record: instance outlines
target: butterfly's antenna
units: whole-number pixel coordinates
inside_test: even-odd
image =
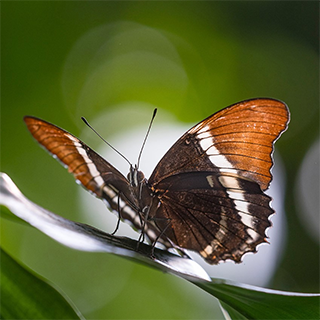
[[[81,117],[81,118],[86,125],[95,133],[103,140],[101,141],[103,141],[116,152],[125,160],[127,161],[130,166],[132,166],[129,160],[115,148],[102,137],[88,122],[84,117]]]
[[[153,122],[157,112],[157,108],[155,108],[149,125],[147,132],[142,145],[140,152],[138,157],[137,168],[139,168],[140,160],[142,153],[143,150],[147,139]]]

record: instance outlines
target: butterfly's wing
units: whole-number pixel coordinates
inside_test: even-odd
[[[254,99],[241,102],[226,108],[212,115],[190,129],[176,142],[161,160],[150,177],[149,182],[154,192],[159,196],[160,204],[154,214],[155,220],[161,229],[167,228],[165,234],[174,242],[183,248],[197,251],[210,263],[217,263],[221,260],[232,259],[238,263],[244,253],[250,251],[255,251],[258,244],[265,241],[265,229],[271,225],[268,218],[274,211],[270,207],[269,203],[271,199],[262,192],[268,188],[272,177],[271,175],[273,144],[286,129],[289,121],[289,112],[287,106],[281,101],[270,99]],[[166,219],[170,221],[169,227],[165,225]]]
[[[139,216],[137,199],[133,196],[132,188],[129,182],[119,171],[79,139],[66,131],[52,124],[40,119],[34,117],[26,116],[24,120],[30,132],[40,145],[41,145],[63,164],[74,177],[80,183],[88,190],[98,197],[106,201],[107,205],[113,210],[117,211],[121,210],[121,218],[127,221],[137,229],[141,229],[141,217]],[[158,230],[150,224],[150,228],[146,228],[145,232],[154,241]]]

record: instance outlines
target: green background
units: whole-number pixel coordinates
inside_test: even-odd
[[[23,115],[30,114],[49,120],[78,136],[83,125],[78,118],[83,115],[94,121],[106,110],[115,110],[124,104],[145,104],[149,119],[154,106],[172,112],[179,121],[194,123],[227,105],[252,97],[272,97],[285,101],[289,106],[292,118],[288,131],[276,144],[285,165],[287,184],[285,201],[288,229],[285,251],[277,271],[269,287],[277,289],[306,292],[319,291],[319,245],[301,222],[304,213],[296,203],[297,173],[306,153],[319,136],[319,27],[317,2],[201,2],[85,1],[35,1],[1,2],[1,171],[6,172],[30,199],[48,209],[67,218],[80,221],[76,208],[77,186],[69,175],[33,142],[22,121]],[[61,288],[88,318],[211,318],[221,316],[217,306],[213,306],[206,294],[180,279],[150,269],[110,255],[77,252],[61,246],[33,229],[1,219],[1,242],[6,251]],[[136,118],[111,119],[116,131],[133,124]],[[92,31],[95,41],[82,44],[76,41]],[[97,43],[105,45],[96,50]]]

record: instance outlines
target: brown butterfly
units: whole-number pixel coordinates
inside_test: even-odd
[[[270,170],[273,164],[272,160],[273,144],[287,128],[290,115],[287,106],[281,101],[264,98],[243,101],[225,108],[203,120],[185,133],[168,151],[160,161],[148,181],[137,167],[130,166],[130,171],[127,178],[83,142],[68,132],[52,124],[34,117],[26,116],[24,120],[33,137],[55,157],[60,160],[84,187],[106,202],[111,210],[117,211],[122,220],[129,222],[135,228],[141,230],[153,244],[158,241],[168,248],[174,247],[198,252],[209,264],[215,264],[222,260],[231,259],[238,263],[245,252],[256,252],[256,245],[266,241],[265,229],[271,226],[269,216],[275,212],[270,206],[271,198],[264,193],[272,178]]]

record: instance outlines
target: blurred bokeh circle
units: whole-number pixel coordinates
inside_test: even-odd
[[[310,148],[304,158],[300,168],[298,178],[296,182],[296,197],[299,216],[306,231],[314,240],[320,243],[320,203],[319,196],[320,192],[319,188],[320,174],[319,176],[320,166],[319,156],[320,152],[320,141],[318,138]]]

